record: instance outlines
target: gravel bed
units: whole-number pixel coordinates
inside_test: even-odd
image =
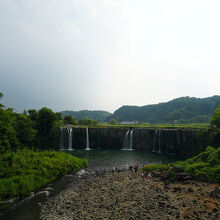
[[[41,220],[64,220],[87,219],[102,219],[111,220],[126,219],[124,220],[133,219],[165,220],[182,219],[215,220],[220,219],[220,201],[215,197],[210,196],[219,188],[219,184],[213,184],[191,181],[172,183],[160,181],[158,178],[142,179],[139,173],[135,173],[128,171],[124,171],[117,173],[108,172],[101,175],[94,175],[80,180],[75,183],[70,184],[67,190],[62,192],[41,205]]]

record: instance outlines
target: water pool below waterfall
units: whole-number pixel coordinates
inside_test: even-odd
[[[89,163],[88,170],[93,170],[91,171],[100,170],[107,170],[112,169],[112,167],[116,166],[121,169],[126,168],[128,164],[129,165],[134,165],[137,163],[141,166],[148,164],[165,164],[171,162],[175,162],[175,161],[183,159],[183,158],[174,155],[170,155],[153,153],[148,151],[140,150],[129,151],[123,150],[94,150],[90,151],[78,150],[74,150],[72,151],[67,151],[67,153],[69,153],[75,156],[79,157],[83,157],[87,159],[88,159]]]
[[[112,150],[93,150],[89,151],[81,150],[74,150],[72,151],[66,151],[66,152],[78,157],[83,157],[89,160],[89,166],[85,169],[89,172],[93,172],[99,170],[109,170],[116,166],[120,169],[124,168],[128,165],[133,165],[137,163],[141,166],[144,164],[153,164],[151,163],[160,164],[164,164],[184,159],[174,155],[166,155],[162,154],[152,153],[148,151],[141,151],[133,150],[135,151]],[[67,184],[80,179],[77,175],[67,175],[52,183],[44,187],[38,192],[35,193],[31,198],[31,195],[28,199],[21,201],[11,208],[10,209],[0,210],[0,220],[39,220],[40,207],[39,203],[45,202],[49,196],[54,196],[69,186]],[[48,191],[50,195],[47,193]]]

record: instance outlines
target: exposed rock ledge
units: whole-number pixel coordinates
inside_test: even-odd
[[[41,206],[41,219],[52,220],[89,219],[127,219],[140,219],[161,220],[186,219],[215,220],[220,219],[220,201],[212,195],[220,187],[219,184],[211,184],[187,180],[189,181],[174,183],[165,183],[157,178],[153,178],[150,180],[142,179],[139,173],[133,173],[129,171],[124,171],[119,173],[108,173],[98,176],[93,176],[72,184],[67,190],[62,192]]]

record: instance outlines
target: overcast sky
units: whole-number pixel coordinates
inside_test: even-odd
[[[184,96],[205,97],[220,94],[220,0],[209,0],[165,0],[75,0],[0,0],[0,90],[4,95],[3,104],[18,111],[34,108],[39,109],[46,106],[56,111],[67,110],[98,109],[112,112],[122,105],[145,105],[168,101],[174,98]]]

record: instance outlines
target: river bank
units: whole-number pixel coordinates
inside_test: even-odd
[[[1,154],[0,163],[1,170],[0,171],[0,208],[4,201],[16,200],[26,196],[30,193],[37,190],[42,187],[48,183],[53,181],[69,173],[74,173],[88,166],[88,161],[82,158],[78,158],[71,155],[63,152],[49,151],[36,151],[28,149],[22,149],[15,152],[9,151]]]
[[[153,220],[166,219],[199,219],[203,220],[210,219],[220,219],[220,211],[219,184],[213,184],[187,180],[189,181],[171,183],[162,181],[158,178],[152,177],[150,180],[142,179],[139,173],[134,173],[127,170],[117,173],[107,172],[100,175],[95,175],[83,178],[79,181],[70,184],[67,189],[41,205],[41,219],[53,220],[60,219],[66,220],[73,219],[149,219]]]

